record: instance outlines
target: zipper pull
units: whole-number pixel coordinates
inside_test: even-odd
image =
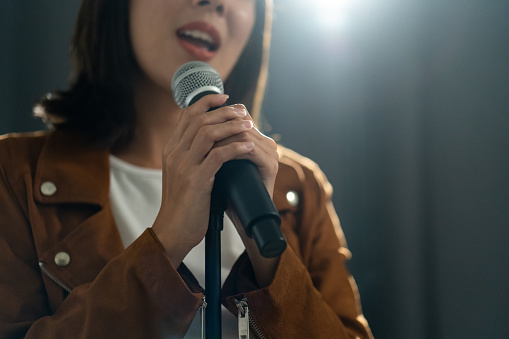
[[[207,306],[206,299],[205,295],[204,297],[203,295],[202,303],[200,307],[201,326],[201,338],[204,339],[205,337],[205,310]]]
[[[239,339],[249,339],[249,310],[247,302],[245,298],[240,301],[234,299],[234,302],[238,309],[238,321]]]

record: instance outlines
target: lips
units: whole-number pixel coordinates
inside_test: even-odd
[[[177,30],[176,34],[179,42],[188,53],[196,59],[202,61],[207,61],[214,57],[218,50],[221,43],[219,34],[216,28],[210,24],[203,22],[193,22],[183,26]]]

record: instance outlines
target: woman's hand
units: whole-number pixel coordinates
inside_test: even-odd
[[[219,141],[215,143],[214,147],[221,147],[233,142],[251,142],[255,145],[252,151],[239,155],[234,159],[248,159],[256,165],[266,188],[271,198],[273,197],[273,192],[275,183],[275,179],[278,171],[278,161],[279,157],[277,151],[277,145],[275,141],[261,133],[256,127],[250,115],[246,114],[243,118],[246,122],[250,123],[252,127],[246,132],[237,134]],[[235,107],[233,108],[247,111],[244,105],[238,104],[230,107]],[[248,181],[250,178],[246,178]]]
[[[224,162],[235,159],[249,159],[257,165],[269,192],[272,195],[277,167],[277,155],[274,142],[257,131],[253,126],[252,120],[243,105],[224,106],[208,113],[209,108],[221,106],[228,97],[224,95],[208,95],[183,111],[173,134],[163,152],[163,192],[161,208],[153,226],[153,231],[165,248],[173,264],[177,267],[190,250],[202,240],[207,230],[210,205],[210,194],[212,190],[215,175]]]
[[[261,133],[254,127],[249,131],[226,138],[216,143],[214,147],[219,147],[227,144],[231,142],[253,142],[255,146],[252,151],[236,157],[235,159],[246,159],[251,161],[256,165],[267,190],[272,199],[276,175],[278,171],[278,159],[277,146],[273,139],[267,137]],[[233,222],[243,241],[251,261],[259,287],[265,287],[269,285],[273,279],[279,258],[266,258],[261,255],[255,241],[247,236],[243,227],[238,217],[233,209],[230,206],[227,211],[228,216]],[[244,118],[247,121],[253,122],[248,113]],[[246,178],[246,180],[251,180],[251,178]],[[233,105],[236,106],[244,106],[240,105]]]

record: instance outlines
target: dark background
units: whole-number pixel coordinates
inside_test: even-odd
[[[384,0],[338,0],[334,1],[276,0],[277,13],[274,25],[272,61],[265,111],[267,133],[278,137],[281,143],[317,161],[335,188],[334,200],[353,255],[349,266],[360,288],[364,312],[377,338],[508,338],[509,329],[509,206],[509,2],[492,0]],[[42,124],[30,116],[32,103],[47,91],[65,87],[69,68],[67,48],[79,1],[6,0],[0,3],[0,133],[41,129]]]

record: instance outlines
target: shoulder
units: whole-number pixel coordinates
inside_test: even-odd
[[[4,150],[12,147],[32,145],[43,142],[47,138],[51,131],[36,131],[34,132],[12,133],[0,135],[0,150]]]
[[[280,182],[291,182],[303,184],[310,184],[313,182],[321,186],[328,192],[333,189],[332,188],[325,175],[316,162],[290,149],[280,145],[278,145],[279,163],[279,169],[278,178]]]
[[[330,199],[332,192],[332,187],[317,163],[310,159],[284,146],[278,145],[279,163],[279,169],[276,181],[274,199],[278,202],[291,200],[291,196],[296,195],[297,197],[302,196],[314,195],[316,199]]]
[[[0,136],[0,167],[5,175],[12,171],[25,172],[21,169],[34,169],[38,158],[50,132],[48,131],[37,131],[39,132],[17,133],[8,134]]]
[[[27,189],[29,184],[26,179],[34,176],[39,156],[47,138],[48,132],[32,132],[30,133],[19,133],[0,136],[0,199],[2,206],[6,207],[2,212],[2,218],[6,219],[9,212],[15,213],[16,208],[23,210],[27,213]]]

